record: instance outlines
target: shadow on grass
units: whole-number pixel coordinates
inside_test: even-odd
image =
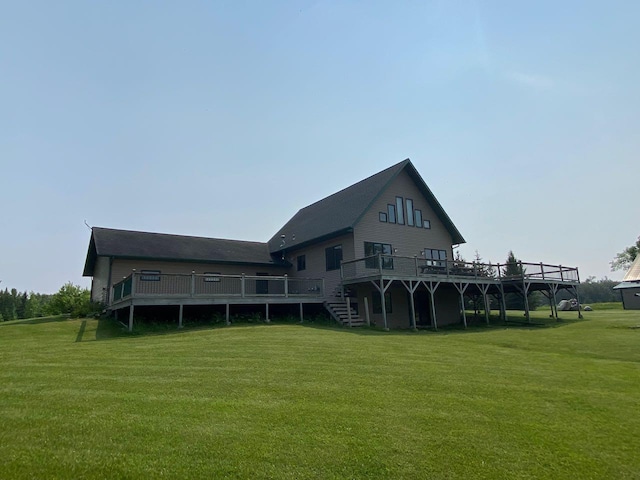
[[[64,315],[60,315],[45,317],[40,317],[28,319],[13,320],[4,322],[0,322],[0,326],[7,327],[15,325],[35,325],[47,323],[66,321],[66,320],[70,319],[70,315],[66,314]]]
[[[260,322],[248,322],[236,321],[227,326],[224,322],[218,323],[196,323],[185,322],[184,327],[179,329],[176,324],[170,323],[148,324],[134,323],[134,331],[129,333],[123,324],[112,318],[103,317],[98,320],[95,339],[85,339],[86,320],[82,322],[76,338],[76,342],[92,340],[97,341],[182,334],[193,332],[219,330],[231,328],[240,329],[280,326],[297,326],[306,328],[364,336],[390,335],[395,336],[468,334],[508,329],[533,330],[556,328],[585,321],[585,319],[576,319],[532,318],[531,323],[510,316],[506,322],[497,317],[491,317],[489,325],[485,323],[484,317],[468,318],[468,324],[467,328],[460,324],[441,326],[436,330],[431,327],[420,327],[416,330],[407,328],[386,330],[379,326],[343,327],[333,321],[280,321],[274,318],[270,323]]]

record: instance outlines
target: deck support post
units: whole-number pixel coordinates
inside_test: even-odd
[[[367,326],[369,326],[371,325],[370,320],[369,308],[368,301],[368,296],[367,298],[365,295],[364,300],[365,318]]]
[[[183,328],[183,304],[180,304],[179,307],[179,313],[178,324],[178,328],[181,329]]]
[[[300,303],[299,305],[299,309],[300,323],[302,323],[304,322],[303,311],[303,303]]]
[[[389,330],[387,320],[386,303],[385,294],[387,290],[391,284],[393,280],[389,280],[389,282],[385,285],[383,277],[380,277],[380,286],[373,280],[371,282],[376,288],[380,294],[381,298],[381,302],[382,312],[385,332]]]
[[[556,284],[552,284],[551,287],[552,302],[553,308],[555,312],[555,319],[558,320],[557,301],[556,295],[558,290],[558,285]]]
[[[349,327],[352,327],[352,322],[351,305],[351,301],[350,297],[346,297],[347,311],[348,323]]]
[[[490,286],[489,284],[481,284],[479,285],[478,285],[482,293],[484,308],[486,324],[489,325],[489,316],[490,308],[488,305],[488,298],[487,293]]]
[[[134,307],[133,302],[130,306],[129,314],[129,318],[128,331],[131,332],[133,328],[134,316]]]
[[[420,284],[419,280],[414,284],[412,280],[408,280],[409,284],[408,286],[403,279],[401,282],[405,287],[408,291],[410,295],[410,303],[411,323],[411,327],[413,330],[417,330],[416,320],[415,303],[414,294],[416,290]]]
[[[529,304],[528,299],[528,293],[530,285],[530,284],[525,281],[523,281],[524,292],[523,294],[524,298],[525,314],[527,321],[527,323],[531,323],[530,312]]]
[[[230,326],[230,305],[231,304],[227,303],[225,305],[225,319],[227,327],[229,324]]]
[[[118,320],[118,309],[114,310],[114,317],[117,322]]]
[[[507,319],[506,301],[504,289],[502,283],[499,283],[500,299],[501,312],[503,321],[506,323]]]
[[[266,303],[265,306],[265,314],[266,316],[265,321],[266,323],[270,323],[269,312],[269,303]]]
[[[435,293],[437,289],[441,282],[427,281],[422,280],[422,282],[428,290],[430,294],[430,303],[431,317],[433,322],[434,328],[436,331],[438,330],[437,323],[435,304],[435,298],[434,300]]]
[[[461,308],[463,324],[465,329],[467,328],[466,313],[464,302],[464,293],[470,284],[466,283],[461,283],[463,282],[458,283],[454,282],[454,286],[458,291],[460,295],[460,308]]]

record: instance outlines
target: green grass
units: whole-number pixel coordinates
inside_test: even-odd
[[[116,324],[100,319],[0,323],[0,479],[41,478],[319,478],[471,478],[640,479],[640,327],[640,312],[610,310],[589,312],[579,321],[576,312],[564,312],[562,322],[551,321],[546,312],[534,312],[534,321],[545,326],[485,326],[429,332],[388,332],[290,324],[246,325],[173,331],[146,335],[125,335]]]

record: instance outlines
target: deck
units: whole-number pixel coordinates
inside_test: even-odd
[[[109,308],[114,310],[132,305],[196,305],[232,303],[236,304],[293,303],[307,303],[322,302],[324,295],[324,279],[290,278],[286,276],[263,276],[204,274],[154,274],[134,272],[113,286],[108,304]]]

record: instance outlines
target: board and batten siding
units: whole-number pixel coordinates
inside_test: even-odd
[[[224,275],[239,275],[243,273],[247,275],[255,275],[258,273],[266,273],[270,275],[279,276],[283,275],[289,271],[282,267],[254,265],[237,265],[191,262],[163,261],[127,259],[116,259],[113,260],[112,271],[112,283],[115,284],[119,282],[124,278],[131,274],[134,268],[138,273],[142,270],[160,270],[162,274],[191,274],[194,270],[196,274],[213,273],[218,273]]]
[[[354,240],[355,256],[359,258],[364,257],[364,242],[376,242],[390,244],[395,251],[394,255],[410,257],[416,256],[420,257],[425,248],[446,250],[448,260],[452,259],[452,237],[442,222],[437,216],[412,179],[404,170],[382,194],[374,203],[354,228]],[[379,218],[379,212],[387,212],[387,204],[396,204],[396,196],[402,197],[405,211],[406,211],[406,198],[413,200],[414,208],[422,211],[423,220],[429,220],[431,224],[431,229],[420,228],[407,225],[405,212],[405,225],[381,222]]]
[[[637,288],[630,288],[622,290],[622,298],[624,309],[640,309],[640,296],[636,296],[637,293],[640,293],[640,286]]]
[[[338,245],[342,245],[343,255],[343,261],[354,259],[354,247],[352,234],[347,234],[311,246],[285,253],[286,260],[293,264],[289,274],[291,277],[314,278],[324,278],[325,291],[324,296],[328,299],[334,297],[341,282],[340,269],[328,271],[326,269],[326,264],[325,249],[331,247]],[[297,257],[304,254],[306,258],[306,269],[301,271],[297,271]]]

